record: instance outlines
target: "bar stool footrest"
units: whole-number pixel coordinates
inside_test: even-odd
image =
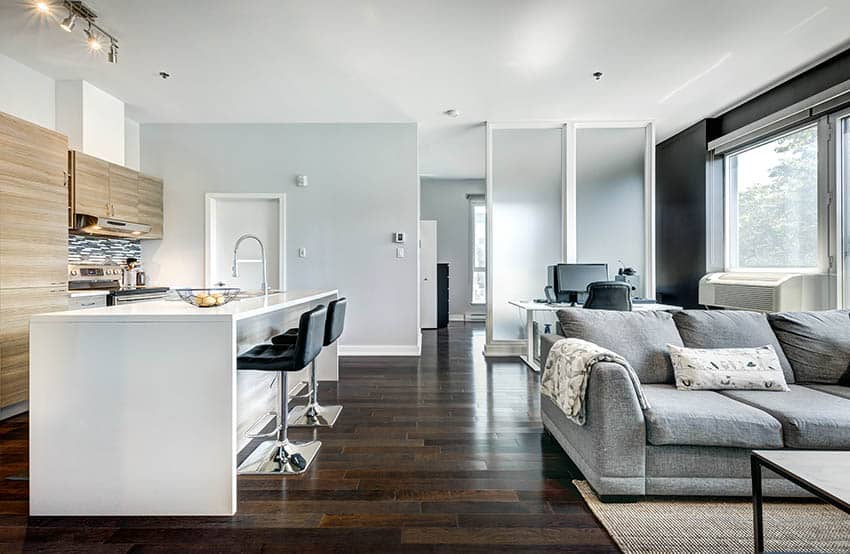
[[[259,431],[265,428],[272,420],[277,421],[278,415],[277,411],[269,411],[258,418],[248,429],[245,433],[245,437],[251,439],[272,437],[276,435],[279,430],[279,426],[275,424],[275,428],[272,431],[264,433],[260,432]],[[254,432],[255,428],[258,431]]]
[[[241,475],[250,474],[283,475],[294,475],[304,473],[315,459],[321,446],[321,441],[314,441],[303,443],[287,442],[283,444],[285,452],[289,455],[289,460],[281,460],[279,454],[282,443],[278,441],[264,441],[238,466],[237,473]],[[293,463],[292,458],[297,454],[303,458],[303,467]]]
[[[339,416],[342,410],[343,406],[339,405],[321,405],[316,407],[317,413],[315,417],[310,417],[307,412],[309,405],[305,406],[297,406],[290,411],[288,416],[289,428],[304,428],[327,427],[333,427]]]

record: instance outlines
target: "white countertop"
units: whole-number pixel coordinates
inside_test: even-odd
[[[101,296],[106,296],[111,292],[108,290],[69,290],[69,297],[74,298],[80,297]]]
[[[236,299],[222,306],[206,308],[198,308],[180,300],[161,300],[122,304],[115,306],[38,314],[30,319],[34,322],[47,320],[69,322],[148,322],[181,319],[224,319],[239,320],[293,307],[338,294],[336,289],[316,289],[314,290],[296,290],[250,298]]]

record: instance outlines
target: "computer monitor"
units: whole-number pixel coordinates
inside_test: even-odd
[[[558,264],[555,273],[555,282],[556,280],[555,292],[559,302],[569,302],[574,304],[578,301],[579,295],[583,295],[586,291],[588,285],[593,282],[609,280],[607,264],[603,263],[597,264]]]

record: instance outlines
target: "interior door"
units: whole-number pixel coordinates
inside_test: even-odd
[[[102,217],[110,217],[109,182],[109,163],[94,157],[76,151],[72,153],[73,167],[73,188],[74,208],[76,213]]]
[[[139,222],[139,173],[133,170],[114,164],[109,164],[109,195],[111,207],[111,217],[124,221]]]
[[[420,327],[426,329],[432,329],[437,327],[437,221],[423,219],[420,224]]]

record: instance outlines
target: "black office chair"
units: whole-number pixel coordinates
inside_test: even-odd
[[[311,370],[311,380],[307,406],[294,407],[290,415],[290,427],[333,427],[343,407],[339,405],[322,406],[318,403],[318,388],[316,364],[313,359]],[[330,302],[328,306],[328,313],[324,333],[323,346],[329,346],[335,342],[343,332],[347,304],[347,300],[344,296]],[[271,338],[271,343],[276,344],[294,344],[299,334],[299,329],[290,329],[284,333]]]
[[[320,305],[301,315],[298,329],[299,333],[295,343],[286,345],[266,344],[257,345],[237,357],[237,370],[271,371],[277,373],[278,399],[277,427],[273,432],[252,437],[276,436],[276,440],[271,440],[261,443],[238,468],[238,474],[296,474],[303,473],[317,455],[322,443],[316,440],[304,443],[294,443],[289,441],[287,436],[289,412],[288,405],[288,372],[298,371],[311,364],[322,349],[327,313],[327,307]]]
[[[612,281],[601,281],[590,283],[587,288],[588,296],[584,304],[584,308],[591,309],[621,311],[632,311],[631,290],[630,285],[622,282]]]

